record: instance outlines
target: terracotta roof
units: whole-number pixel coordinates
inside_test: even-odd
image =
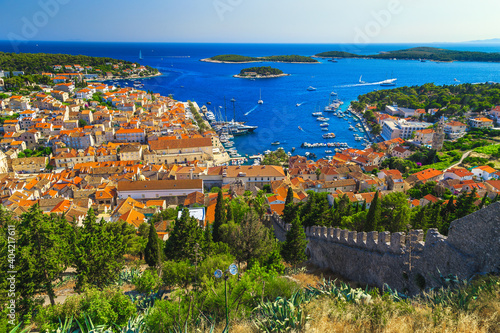
[[[185,200],[184,202],[184,206],[188,206],[192,205],[196,203],[200,205],[204,205],[205,204],[204,199],[204,194],[200,192],[196,191],[189,194],[188,195]]]
[[[231,178],[235,178],[241,175],[245,174],[245,177],[284,177],[285,175],[282,167],[276,166],[267,165],[257,166],[245,166],[240,166],[214,167],[208,169],[208,175],[222,175],[225,170],[226,177]]]
[[[154,150],[181,149],[188,148],[205,147],[212,146],[212,142],[210,138],[187,138],[189,139],[169,140],[162,140],[150,141],[149,144],[151,149]]]
[[[139,227],[145,220],[145,215],[133,209],[131,209],[126,213],[121,216],[120,215],[120,220],[122,220],[128,223],[133,225],[135,228],[139,228]]]
[[[425,181],[433,178],[443,174],[443,172],[432,168],[428,169],[426,169],[421,171],[414,174],[412,175],[415,176],[416,176],[418,180]]]
[[[118,183],[118,191],[142,191],[161,190],[184,189],[188,189],[203,188],[203,181],[200,179],[196,179],[192,180],[186,179],[188,180],[158,180],[144,181],[126,182],[122,182]]]
[[[425,199],[433,203],[435,203],[439,201],[439,198],[436,197],[431,194],[428,194],[422,198]]]
[[[496,171],[495,169],[489,166],[479,166],[475,168],[472,170],[477,169],[479,169],[490,174],[495,173]]]

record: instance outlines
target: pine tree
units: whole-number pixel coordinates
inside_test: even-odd
[[[194,218],[190,216],[187,207],[182,212],[181,217],[175,221],[173,230],[165,245],[165,254],[168,259],[173,260],[188,260],[193,261],[195,258],[194,248],[196,243],[201,246],[204,242],[203,231],[198,225],[198,221]]]
[[[283,244],[281,251],[283,259],[288,263],[295,266],[301,263],[307,259],[305,252],[306,248],[308,242],[302,225],[298,216],[292,221],[291,229],[287,232],[286,236],[286,240]]]
[[[76,289],[81,290],[85,285],[90,284],[95,286],[101,289],[117,280],[118,276],[124,265],[124,256],[126,248],[121,234],[114,234],[105,230],[104,219],[97,223],[94,211],[90,208],[83,222],[83,227],[79,230],[74,244],[73,259],[77,278]]]
[[[160,263],[160,246],[158,237],[157,233],[153,224],[151,224],[149,229],[148,240],[145,250],[145,260],[147,264],[151,267],[157,267]]]
[[[33,205],[28,212],[22,215],[19,224],[15,227],[17,239],[16,246],[18,251],[15,260],[15,269],[10,267],[11,272],[16,270],[16,291],[19,296],[16,305],[20,312],[29,311],[34,304],[35,294],[44,293],[48,295],[51,305],[55,305],[55,288],[54,283],[56,279],[61,278],[62,274],[70,264],[68,243],[72,229],[66,220],[62,217],[43,214],[37,205]],[[16,225],[13,221],[8,224]],[[7,261],[7,256],[3,259]]]
[[[379,198],[379,191],[377,190],[371,203],[371,205],[368,212],[365,226],[364,231],[368,232],[371,231],[376,231],[378,226],[379,221],[380,223],[381,209],[381,204]]]
[[[219,190],[215,210],[215,214],[213,226],[213,231],[212,235],[214,242],[217,242],[221,241],[221,236],[219,230],[220,226],[225,223],[226,223],[225,210],[225,205],[222,192],[223,191]]]

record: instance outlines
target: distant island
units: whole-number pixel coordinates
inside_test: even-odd
[[[233,76],[238,78],[257,79],[270,78],[274,78],[291,75],[283,73],[280,69],[273,68],[269,66],[263,66],[259,67],[253,67],[242,69],[239,74]]]
[[[318,53],[313,57],[324,58],[353,58],[376,59],[391,59],[414,60],[426,60],[443,62],[460,61],[493,62],[500,62],[500,53],[475,52],[450,50],[446,49],[429,47],[417,47],[408,49],[394,51],[384,52],[374,55],[362,55],[340,51],[333,51]]]
[[[200,60],[205,62],[222,63],[241,63],[264,62],[275,62],[298,63],[319,63],[317,60],[307,56],[293,55],[281,55],[273,56],[255,57],[251,57],[239,55],[231,54],[225,55],[218,55],[210,58],[202,59]]]

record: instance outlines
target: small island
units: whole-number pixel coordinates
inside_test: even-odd
[[[319,53],[313,56],[319,58],[352,58],[375,59],[387,59],[410,60],[426,60],[438,62],[464,61],[487,62],[500,62],[500,53],[479,52],[461,51],[429,47],[416,47],[414,48],[385,52],[373,55],[362,55],[340,51],[331,51]]]
[[[224,55],[218,55],[210,58],[202,59],[200,61],[216,63],[241,63],[264,62],[274,62],[297,63],[320,63],[317,60],[307,56],[293,55],[281,55],[273,56],[255,57],[251,57],[239,55],[231,54]]]
[[[280,69],[273,68],[269,66],[263,66],[259,67],[253,67],[242,69],[239,74],[232,76],[238,78],[255,79],[274,78],[281,77],[291,75],[283,73]]]

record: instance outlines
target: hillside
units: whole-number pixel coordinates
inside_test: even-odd
[[[55,65],[61,65],[61,66],[77,64],[83,67],[90,66],[94,69],[99,69],[103,72],[112,71],[112,65],[122,63],[122,69],[131,68],[133,63],[129,61],[121,60],[105,57],[94,57],[82,55],[55,54],[37,53],[19,53],[21,54],[0,52],[0,69],[6,71],[23,71],[27,74],[37,74],[43,72],[52,72]],[[159,71],[146,65],[147,70],[153,72],[157,72]]]
[[[202,59],[202,61],[211,62],[235,63],[256,62],[277,62],[300,63],[317,63],[318,61],[310,57],[297,55],[279,55],[273,56],[255,57],[251,57],[239,55],[231,54],[224,55],[219,55],[206,59]]]
[[[373,55],[366,55],[364,56],[346,52],[338,51],[329,51],[316,54],[315,56],[320,57],[362,58],[371,59],[402,59],[417,60],[421,59],[437,61],[466,61],[489,62],[500,62],[500,53],[475,52],[450,50],[446,49],[429,47],[416,47],[414,48],[385,52]]]

